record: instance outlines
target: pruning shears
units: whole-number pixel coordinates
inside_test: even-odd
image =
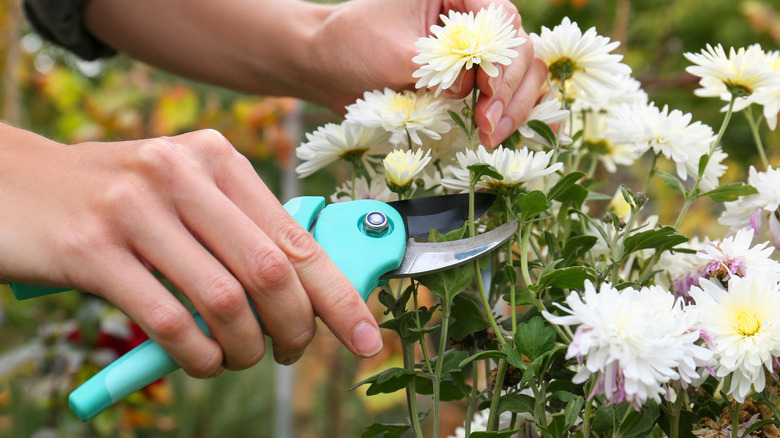
[[[326,205],[323,197],[298,197],[287,202],[283,207],[299,224],[310,232],[365,300],[369,298],[371,292],[388,279],[415,276],[441,271],[466,263],[490,252],[513,236],[518,226],[517,221],[512,221],[481,235],[449,242],[419,242],[414,239],[427,236],[431,229],[444,233],[461,227],[468,217],[468,195],[449,195],[385,203],[374,200],[359,200]],[[176,370],[180,367],[157,343],[150,339],[116,360],[71,393],[68,399],[73,412],[83,421],[87,421],[127,396]],[[11,287],[17,299],[27,299],[64,291],[68,289],[44,287],[11,283]],[[475,198],[475,215],[479,216],[489,209],[494,199],[493,195],[477,194]],[[208,335],[209,330],[203,318],[196,313],[194,317],[201,329]]]

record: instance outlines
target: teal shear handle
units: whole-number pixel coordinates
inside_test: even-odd
[[[293,199],[283,206],[299,224],[310,231],[316,219],[312,234],[365,300],[378,285],[380,276],[398,267],[403,259],[406,242],[406,232],[400,214],[387,204],[378,201],[368,200],[353,201],[325,206],[324,197],[302,197]],[[181,367],[153,340],[148,340],[112,363],[70,394],[69,401],[71,408],[79,419],[87,421],[125,397],[176,370]],[[17,299],[26,299],[63,291],[59,289],[17,284],[11,284],[12,289]],[[372,219],[377,216],[387,218],[387,225],[380,228],[373,228]],[[200,315],[195,313],[194,318],[203,331],[210,335],[209,329]],[[381,215],[368,215],[377,211]]]

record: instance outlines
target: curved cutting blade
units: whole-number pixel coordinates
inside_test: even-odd
[[[406,277],[432,273],[448,269],[466,263],[492,251],[510,239],[518,229],[518,222],[514,220],[481,235],[459,240],[444,242],[417,242],[412,239],[408,240],[405,255],[399,268],[389,272],[380,278],[384,279]]]
[[[442,234],[462,227],[465,222],[469,219],[468,194],[457,194],[453,195],[435,196],[389,202],[388,204],[397,210],[402,216],[407,233],[407,237],[416,238],[424,238],[428,236],[431,229],[435,229]],[[480,217],[492,206],[496,199],[496,195],[485,193],[474,193],[475,219]]]

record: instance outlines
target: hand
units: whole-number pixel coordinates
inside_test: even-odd
[[[363,356],[374,355],[382,346],[377,324],[357,292],[307,231],[296,224],[258,177],[249,162],[217,131],[205,130],[167,138],[111,143],[84,143],[66,147],[24,131],[0,124],[0,153],[4,166],[0,176],[0,223],[0,278],[23,283],[77,288],[107,298],[136,322],[191,375],[202,378],[217,374],[222,368],[241,369],[254,365],[266,353],[263,334],[246,297],[254,304],[267,334],[273,339],[274,357],[279,363],[294,363],[315,334],[314,312],[353,353]],[[208,324],[214,339],[205,336],[183,304],[176,300],[151,273],[156,269],[192,302]]]
[[[516,9],[509,0],[492,1],[488,0],[354,0],[338,5],[320,27],[313,41],[320,42],[312,60],[325,71],[330,97],[322,98],[322,103],[342,114],[345,106],[359,98],[363,91],[389,87],[397,90],[412,88],[415,81],[411,75],[419,66],[411,61],[417,52],[414,44],[420,37],[429,36],[431,25],[439,23],[439,15],[448,13],[450,9],[461,12],[478,11],[492,2],[500,5],[514,17],[513,23],[520,36],[527,37],[521,26],[521,18]],[[474,69],[464,71],[444,96],[456,98],[466,97],[476,85],[481,93],[475,108],[475,117],[483,144],[488,147],[496,147],[523,123],[536,102],[547,73],[545,64],[533,56],[532,44],[530,39],[516,49],[519,54],[508,67],[498,65],[500,74],[492,79],[480,70],[475,76]]]

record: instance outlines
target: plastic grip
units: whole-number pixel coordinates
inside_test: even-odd
[[[285,204],[285,208],[299,224],[309,230],[316,218],[317,222],[313,235],[316,239],[365,300],[376,287],[382,274],[398,267],[402,261],[405,249],[406,235],[400,215],[391,207],[381,202],[368,200],[334,204],[323,208],[325,198],[313,197],[296,198]],[[123,356],[71,393],[69,400],[71,408],[80,420],[87,421],[123,398],[174,371],[180,367],[160,346],[150,339]],[[388,216],[389,228],[379,235],[368,234],[362,224],[367,212],[378,211]],[[209,334],[208,328],[200,315],[194,314],[196,320],[205,333]]]

